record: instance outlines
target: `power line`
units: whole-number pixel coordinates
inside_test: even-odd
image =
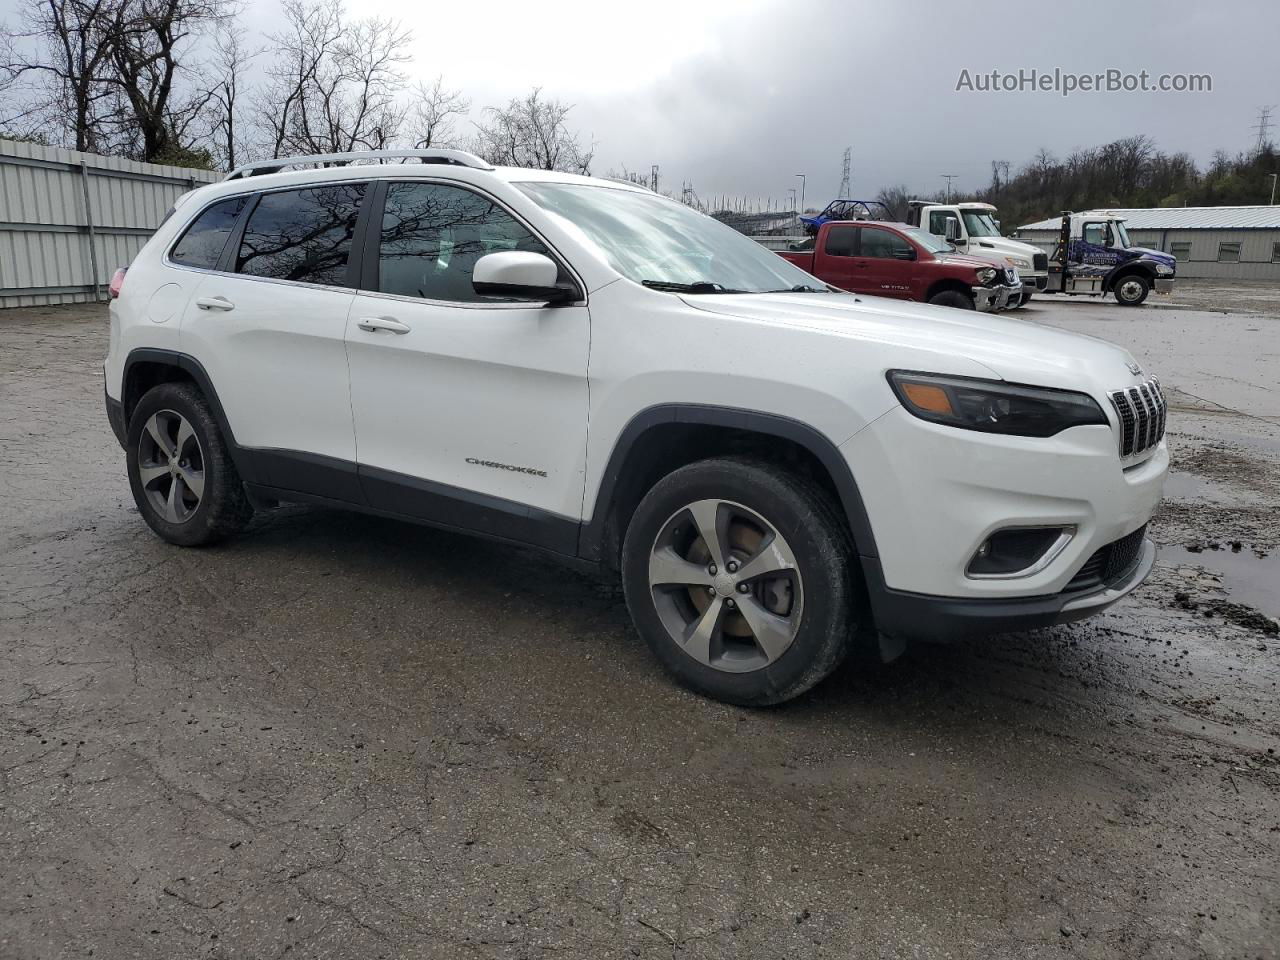
[[[1257,138],[1255,146],[1255,153],[1261,153],[1266,146],[1271,142],[1269,134],[1273,123],[1270,115],[1277,105],[1268,105],[1258,107],[1259,113],[1258,122],[1250,129],[1257,130]]]

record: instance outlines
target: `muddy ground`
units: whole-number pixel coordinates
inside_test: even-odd
[[[1096,300],[1035,301],[1026,317],[1122,342],[1170,389],[1175,470],[1153,534],[1166,547],[1155,576],[1129,600],[1091,622],[952,647],[918,649],[888,667],[848,666],[811,694],[780,710],[746,711],[702,700],[668,683],[631,629],[618,592],[527,552],[364,517],[295,506],[257,519],[247,536],[212,550],[182,550],[160,543],[137,517],[100,399],[106,312],[94,306],[0,312],[0,958],[394,957],[913,957],[1280,958],[1280,581],[1280,306],[1225,313],[1223,296],[1184,288],[1176,301],[1134,311]]]

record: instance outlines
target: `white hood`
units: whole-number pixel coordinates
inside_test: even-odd
[[[1141,382],[1147,375],[1135,375],[1128,365],[1135,363],[1128,351],[1107,341],[1002,315],[852,294],[789,294],[684,296],[685,303],[704,311],[755,321],[816,331],[890,348],[875,351],[882,356],[931,360],[930,372],[963,373],[968,371],[946,368],[945,358],[956,357],[981,365],[997,378],[1012,382],[1093,392],[1100,399],[1109,391]],[[890,366],[906,366],[898,359],[890,359]],[[935,358],[924,358],[915,352],[935,354]]]
[[[1033,256],[1045,252],[1040,248],[1024,242],[1001,237],[970,237],[965,254],[987,260],[1002,266],[1009,265],[1005,258],[1009,256],[1016,256],[1033,263]],[[1030,268],[1018,268],[1024,273],[1032,272]]]

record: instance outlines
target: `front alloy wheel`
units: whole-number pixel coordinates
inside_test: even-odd
[[[685,653],[701,664],[726,672],[744,672],[758,669],[779,659],[793,643],[803,615],[803,584],[792,549],[775,528],[756,513],[737,503],[724,500],[698,500],[676,511],[662,527],[654,541],[649,560],[649,585],[660,620]]]
[[[743,456],[703,460],[678,468],[657,482],[642,498],[627,524],[621,552],[623,587],[636,628],[668,672],[684,685],[704,695],[735,704],[760,706],[780,703],[804,692],[828,675],[847,653],[857,628],[857,570],[847,520],[830,495],[812,479],[785,466]]]

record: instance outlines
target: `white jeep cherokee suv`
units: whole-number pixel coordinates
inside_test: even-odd
[[[1134,589],[1152,568],[1155,547],[1144,535],[1168,469],[1162,389],[1120,347],[1015,319],[839,293],[727,226],[641,188],[600,179],[524,169],[494,169],[472,155],[443,150],[271,160],[187,194],[114,285],[105,401],[141,515],[157,534],[176,545],[204,545],[240,530],[254,510],[287,501],[335,505],[525,544],[619,573],[636,626],[669,672],[696,691],[739,704],[775,704],[808,689],[833,670],[863,626],[891,642],[1040,627],[1094,614]]]

